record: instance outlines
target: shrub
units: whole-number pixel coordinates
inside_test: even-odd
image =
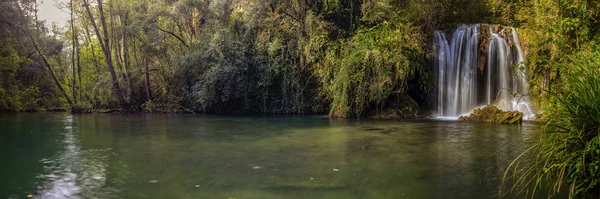
[[[384,107],[387,100],[394,95],[405,95],[407,80],[413,75],[419,64],[419,60],[422,56],[418,53],[421,49],[414,38],[419,37],[414,28],[409,25],[383,23],[372,28],[359,30],[357,34],[345,42],[341,44],[340,49],[331,50],[326,61],[325,68],[332,68],[333,75],[320,77],[327,90],[326,91],[332,99],[331,116],[340,117],[361,117],[372,111],[374,106],[377,112]]]

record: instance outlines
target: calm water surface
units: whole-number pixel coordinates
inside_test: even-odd
[[[506,165],[526,148],[536,126],[532,124],[514,125],[473,124],[448,121],[373,121],[341,120],[318,116],[222,117],[216,116],[149,114],[131,115],[105,114],[73,115],[65,113],[23,113],[0,115],[0,198],[25,198],[30,193],[35,198],[222,198],[253,199],[276,198],[375,198],[379,199],[412,198],[497,198],[500,181]]]

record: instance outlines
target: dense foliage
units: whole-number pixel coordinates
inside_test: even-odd
[[[431,75],[428,60],[430,46],[429,35],[435,29],[452,29],[457,23],[472,23],[492,17],[485,3],[461,0],[437,1],[375,0],[303,1],[298,0],[242,1],[220,0],[139,1],[119,0],[71,0],[58,6],[70,14],[70,19],[64,27],[54,27],[50,32],[37,17],[38,2],[30,0],[2,1],[2,77],[0,110],[38,110],[60,108],[82,111],[94,109],[111,109],[157,111],[272,113],[311,113],[330,112],[333,116],[350,117],[363,117],[375,114],[390,106],[396,108],[401,104],[416,104],[426,107],[431,99]],[[17,40],[25,35],[29,40]]]

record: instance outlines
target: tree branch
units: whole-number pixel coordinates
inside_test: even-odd
[[[189,49],[190,47],[183,39],[172,32],[162,29],[158,26],[156,26],[158,30],[162,31],[171,35],[176,38],[184,45]]]

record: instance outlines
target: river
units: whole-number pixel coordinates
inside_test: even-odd
[[[225,116],[146,114],[96,114],[74,115],[63,113],[19,113],[0,115],[0,198],[26,198],[30,193],[33,198],[225,198],[249,199],[282,198],[338,198],[342,199],[363,198],[413,198],[498,198],[498,190],[505,167],[527,147],[538,126],[534,124],[510,125],[477,124],[448,121],[421,120],[417,121],[391,121],[334,119],[323,116]]]

